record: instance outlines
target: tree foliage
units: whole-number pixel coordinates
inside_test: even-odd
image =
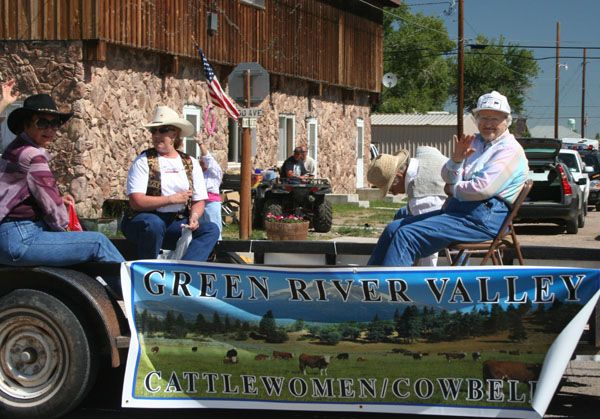
[[[464,76],[465,80],[464,95],[465,109],[470,110],[476,106],[478,97],[487,92],[494,90],[498,91],[507,97],[513,113],[522,113],[526,92],[532,86],[534,78],[538,75],[539,67],[531,50],[524,49],[515,44],[507,43],[503,37],[498,40],[489,40],[480,34],[476,39],[476,44],[485,45],[485,47],[473,49],[465,52],[464,67]],[[457,92],[456,83],[454,83],[452,91]],[[457,60],[453,60],[455,66]]]
[[[441,19],[420,14],[413,15],[405,4],[398,8],[390,9],[398,18],[384,13],[384,73],[392,72],[399,78],[396,86],[382,89],[382,100],[377,108],[377,112],[424,112],[434,110],[441,110],[448,97],[448,93],[452,82],[452,66],[443,54],[453,49],[454,45],[449,38],[444,23]]]
[[[450,99],[457,101],[457,43],[449,38],[447,30],[441,18],[420,14],[412,14],[406,4],[389,10],[391,14],[384,14],[384,73],[391,72],[397,76],[399,82],[393,87],[382,87],[381,102],[373,111],[387,113],[402,112],[406,113],[417,112],[438,111],[443,109]],[[482,35],[478,35],[474,44],[482,46],[473,48],[466,47],[464,57],[464,96],[465,110],[469,111],[475,107],[478,97],[484,93],[496,90],[507,96],[514,113],[522,113],[527,92],[540,69],[531,50],[524,49],[513,43],[508,43],[502,37],[498,40],[490,40]]]

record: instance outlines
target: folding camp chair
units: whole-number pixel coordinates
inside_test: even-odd
[[[467,243],[456,243],[452,244],[445,249],[447,259],[453,266],[460,265],[467,265],[472,254],[484,254],[481,265],[484,265],[491,258],[494,265],[502,265],[502,251],[506,248],[510,248],[514,249],[520,264],[524,266],[524,260],[516,234],[513,227],[513,220],[522,204],[529,193],[533,185],[533,180],[527,180],[524,184],[517,198],[513,204],[496,237],[492,240],[483,242]]]

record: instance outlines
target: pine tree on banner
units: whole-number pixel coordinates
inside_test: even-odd
[[[230,118],[237,119],[240,117],[240,113],[235,104],[227,95],[223,90],[211,66],[208,62],[202,50],[199,47],[198,50],[202,60],[205,75],[209,88],[209,92],[212,102],[215,106],[223,108],[227,113]]]

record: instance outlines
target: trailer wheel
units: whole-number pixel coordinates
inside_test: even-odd
[[[56,417],[63,415],[78,405],[91,387],[95,379],[97,367],[96,356],[92,350],[82,324],[71,310],[60,300],[46,293],[30,289],[20,289],[10,293],[0,299],[0,412],[8,417],[17,418]]]
[[[314,212],[313,225],[315,232],[330,232],[333,222],[333,211],[332,206],[330,202],[325,200],[317,206]]]

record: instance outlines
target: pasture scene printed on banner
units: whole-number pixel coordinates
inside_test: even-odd
[[[138,272],[134,281],[136,330],[140,345],[134,397],[141,398],[223,400],[353,403],[434,404],[465,406],[507,406],[528,409],[547,350],[557,335],[586,302],[585,275],[573,272],[558,276],[536,274],[523,270],[511,275],[501,269],[492,277],[464,271],[457,278],[450,270],[389,275],[386,271],[324,273],[309,269],[293,272],[274,269],[257,271],[216,264],[210,271],[190,266]]]

